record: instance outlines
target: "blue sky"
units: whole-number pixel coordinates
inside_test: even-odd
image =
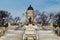
[[[42,12],[42,11],[53,12],[60,11],[60,0],[0,0],[0,10],[6,10],[11,13],[11,14],[13,17],[20,16],[23,20],[24,18],[22,17],[25,17],[21,14],[25,13],[29,5],[31,4],[34,9],[34,10],[38,10]]]

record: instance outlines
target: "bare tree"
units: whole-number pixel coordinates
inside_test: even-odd
[[[9,22],[12,23],[14,23],[14,20],[12,16],[9,17]]]
[[[44,14],[45,12],[40,13],[37,9],[35,12],[35,17],[37,22],[40,23],[45,24],[47,19],[47,16]]]
[[[48,19],[47,22],[48,24],[50,20],[53,21],[50,19],[53,19],[54,15],[54,13],[49,13]]]
[[[53,21],[54,19],[53,25],[55,33],[59,36],[60,36],[60,12],[58,12],[54,17]]]
[[[9,19],[10,13],[8,11],[0,10],[0,25],[4,25],[4,23],[8,22],[8,17]]]
[[[42,24],[45,24],[47,20],[47,16],[43,13],[41,15]]]
[[[40,16],[41,18],[41,12],[40,14],[39,10],[34,11],[35,14],[34,15],[35,18],[38,23],[41,23]]]
[[[53,21],[50,19],[53,19],[54,14],[53,13],[49,13],[49,15],[47,15],[47,14],[44,10],[41,14],[41,12],[38,11],[40,10],[36,10],[35,13],[35,18],[38,23],[47,24],[51,21]],[[46,13],[46,14],[45,15],[45,13]]]
[[[18,21],[20,22],[21,18],[20,20],[20,17],[15,17],[15,22],[19,22]]]
[[[59,12],[54,16],[54,20],[56,21],[53,22],[59,25],[60,25],[60,12]]]

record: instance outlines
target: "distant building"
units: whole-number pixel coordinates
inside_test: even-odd
[[[32,23],[33,24],[35,22],[34,11],[33,7],[30,5],[27,10],[26,13],[26,21],[27,25],[28,23]]]

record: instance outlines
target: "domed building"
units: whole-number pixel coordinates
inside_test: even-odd
[[[26,13],[26,19],[25,23],[23,27],[25,30],[23,31],[25,31],[23,35],[23,40],[27,39],[32,40],[36,39],[37,40],[38,40],[38,34],[36,29],[38,28],[36,24],[34,24],[35,20],[34,15],[34,10],[32,6],[30,5],[27,10]]]
[[[30,5],[27,10],[26,13],[26,24],[34,24],[35,21],[34,16],[34,10],[32,6]]]

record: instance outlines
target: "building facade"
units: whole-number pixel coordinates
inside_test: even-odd
[[[26,22],[29,23],[33,23],[34,21],[34,10],[31,5],[30,5],[27,10],[26,13]]]

